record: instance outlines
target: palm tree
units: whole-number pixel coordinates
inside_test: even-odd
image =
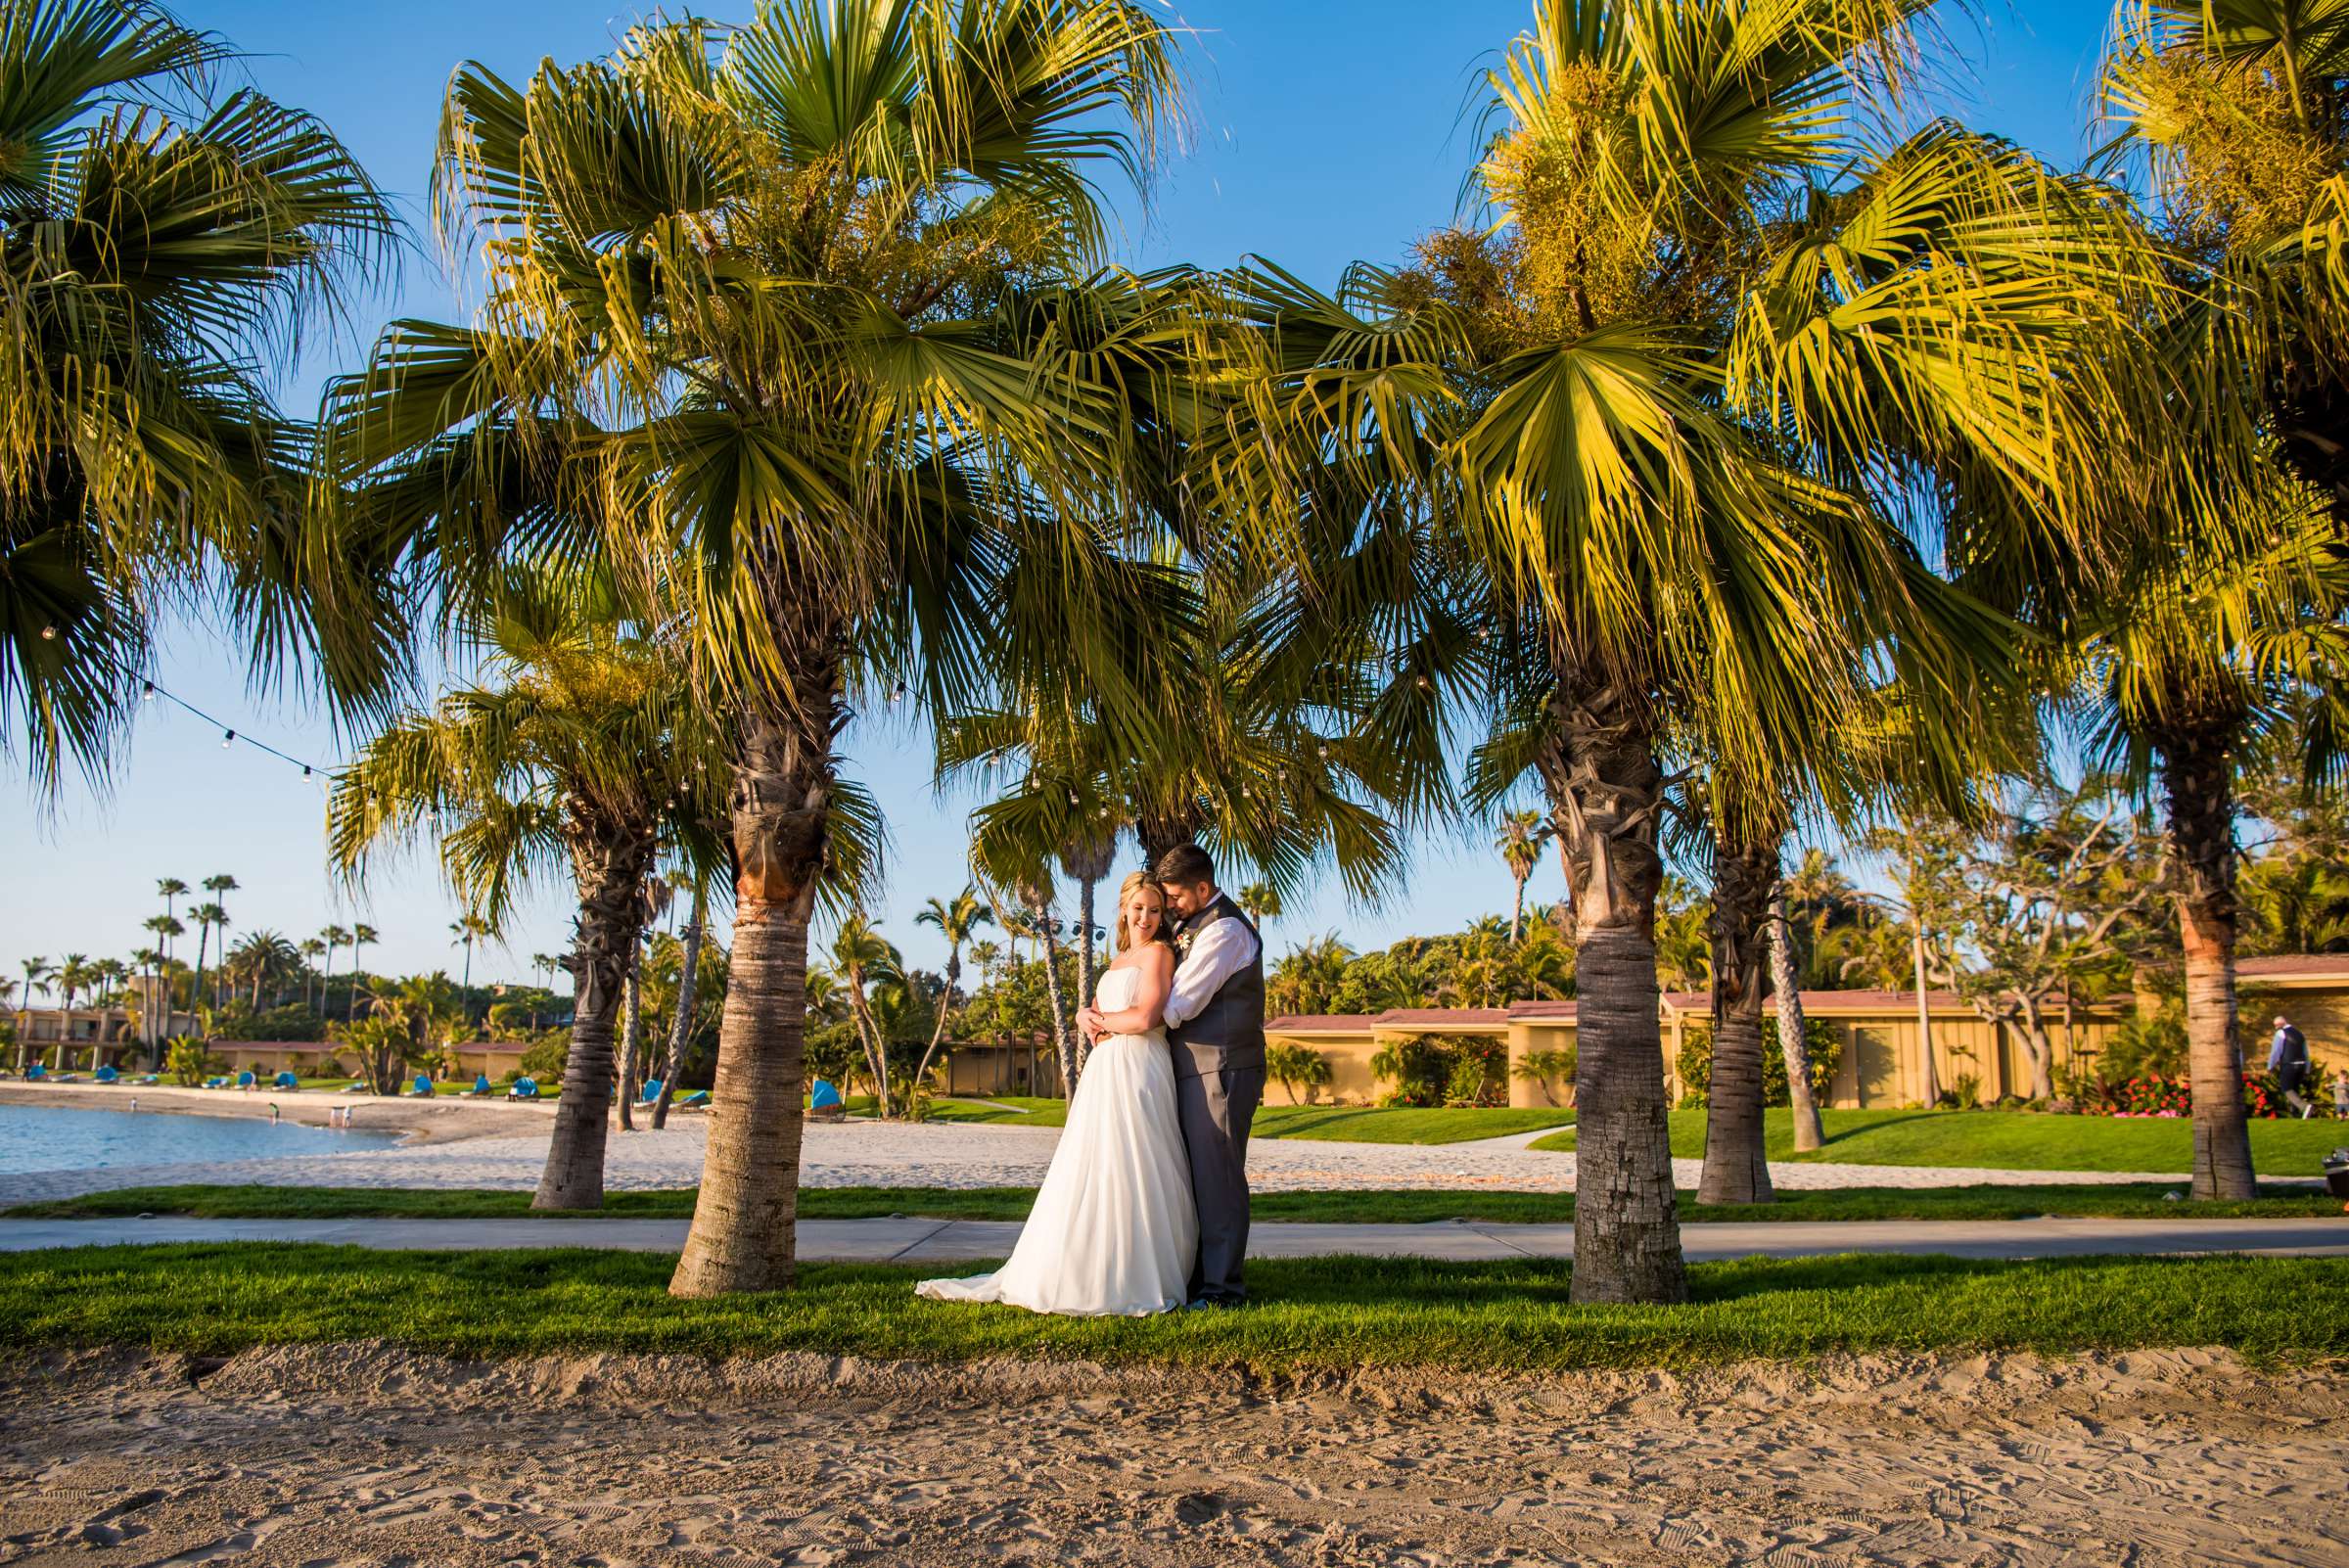
[[[705,870],[692,871],[693,899],[680,951],[677,991],[668,1050],[661,1072],[662,1087],[652,1111],[651,1125],[655,1130],[664,1129],[692,1034],[698,978],[707,927],[707,911],[710,876]]]
[[[1253,530],[1277,530],[1302,494],[1344,482],[1342,519],[1436,530],[1353,589],[1358,622],[1419,599],[1412,639],[1393,654],[1395,702],[1454,703],[1498,719],[1474,770],[1472,798],[1490,804],[1536,775],[1570,865],[1580,1008],[1578,1158],[1611,1201],[1577,1206],[1576,1301],[1675,1301],[1684,1295],[1655,1005],[1665,749],[1678,735],[1702,748],[1716,811],[1736,817],[1811,796],[1810,757],[1867,698],[1885,660],[1922,665],[1909,676],[1958,731],[1976,721],[1975,671],[2006,650],[2005,626],[1947,594],[1895,522],[1921,502],[2004,484],[2034,503],[2017,541],[2075,538],[2107,523],[2096,481],[2119,457],[2098,444],[2117,418],[2097,372],[2155,278],[2099,194],[2056,177],[2013,150],[1938,122],[1884,150],[1860,131],[1916,64],[1917,0],[1686,1],[1551,0],[1495,71],[1477,222],[1430,238],[1409,269],[1354,268],[1334,298],[1267,267],[1237,281],[1269,444],[1246,427],[1220,463],[1219,496],[1257,502]],[[1927,610],[1967,637],[1953,649],[1911,636]]]
[[[343,697],[381,683],[388,624],[355,571],[368,553],[333,539],[305,514],[305,440],[272,409],[268,380],[303,326],[334,318],[350,303],[349,286],[389,258],[397,221],[355,161],[319,122],[242,84],[227,44],[140,0],[0,0],[0,81],[27,84],[0,95],[0,246],[7,255],[7,351],[0,356],[0,713],[38,779],[54,783],[62,761],[102,768],[135,710],[156,621],[172,613],[224,604],[253,636],[256,666],[300,650],[315,656],[329,691]]]
[[[323,1017],[328,1005],[328,989],[330,984],[333,955],[337,947],[353,941],[352,932],[338,924],[331,924],[320,931],[318,940],[325,947],[325,959],[320,978],[318,1011]],[[354,972],[355,970],[356,950],[354,945]],[[355,972],[353,982],[355,998]]]
[[[533,1208],[600,1208],[619,1013],[646,912],[646,882],[664,837],[697,847],[706,836],[703,779],[716,761],[715,741],[670,649],[621,618],[607,583],[572,583],[551,572],[515,571],[470,632],[490,650],[482,682],[450,691],[430,711],[400,715],[340,776],[329,808],[330,852],[346,873],[359,871],[374,849],[430,831],[439,842],[441,869],[456,892],[492,929],[502,923],[517,887],[561,866],[575,885],[576,1011],[549,1152]]]
[[[175,936],[183,933],[175,920],[175,898],[187,895],[191,890],[185,882],[176,878],[164,878],[158,881],[158,894],[165,899],[166,907],[162,918],[171,923],[170,935]],[[171,949],[167,939],[163,945],[163,951],[166,961],[171,955]],[[149,929],[161,929],[150,922]]]
[[[352,954],[352,971],[346,1022],[355,1019],[361,974],[359,964],[361,946],[378,943],[381,939],[376,929],[366,923],[354,922],[349,929],[349,939]]]
[[[1521,939],[1526,886],[1539,860],[1542,847],[1551,835],[1551,830],[1539,810],[1520,810],[1506,813],[1501,818],[1496,845],[1514,880],[1514,901],[1509,933],[1512,945]]]
[[[1245,913],[1262,928],[1280,916],[1283,901],[1276,888],[1267,882],[1252,882],[1241,889],[1236,900]]]
[[[947,1030],[962,973],[962,953],[980,925],[992,919],[989,906],[978,897],[976,888],[968,885],[951,899],[930,899],[915,917],[916,923],[931,925],[949,944],[944,975],[945,986],[939,1001],[933,1033],[912,1080],[917,1086],[924,1083]],[[1090,945],[1089,926],[1085,934],[1088,951]]]
[[[867,1070],[876,1091],[878,1117],[888,1119],[893,1113],[894,1102],[888,1065],[887,1040],[874,1015],[870,992],[872,986],[896,979],[901,972],[901,960],[896,948],[878,934],[860,910],[843,920],[832,946],[833,967],[844,988],[866,1058]],[[909,1086],[903,1097],[909,1105],[918,1086]]]
[[[227,912],[215,902],[207,902],[196,906],[191,912],[199,922],[200,943],[191,992],[191,1008],[202,1008],[213,1005],[206,999],[205,983],[208,938],[214,926],[226,927]]]
[[[234,877],[226,874],[220,874],[204,879],[202,885],[206,892],[213,896],[213,902],[206,906],[214,910],[213,921],[219,927],[222,940],[221,951],[224,956],[227,950],[226,930],[230,922],[223,899],[224,894],[238,890],[239,885]],[[216,976],[213,1005],[217,1008],[221,1003],[221,980]]]
[[[161,1067],[161,1052],[157,1044],[159,1038],[155,1018],[160,988],[158,984],[164,956],[159,946],[137,948],[132,955],[132,962],[149,981],[140,997],[139,1006],[142,1042],[151,1064]]]
[[[167,972],[171,940],[184,934],[184,925],[169,914],[149,917],[142,927],[155,935],[154,960],[149,966],[150,986],[143,1020],[150,1055],[160,1061],[162,1040],[169,1032],[169,1020],[174,1004]]]
[[[455,941],[452,945],[462,945],[466,956],[460,986],[466,993],[470,994],[470,970],[475,945],[478,942],[495,937],[497,933],[493,927],[475,913],[469,912],[450,924],[449,931]]]
[[[298,946],[303,984],[303,1007],[305,1012],[322,1009],[323,1001],[323,977],[318,962],[323,958],[331,962],[331,946],[322,937],[303,940]],[[311,998],[314,978],[321,987],[318,1009],[314,1009]]]
[[[1115,278],[1088,291],[1105,227],[1087,166],[1141,170],[1172,95],[1172,32],[1134,0],[1030,0],[975,8],[931,0],[774,0],[735,29],[689,20],[635,27],[611,57],[513,85],[477,62],[460,66],[449,88],[439,169],[444,212],[497,257],[479,332],[404,322],[384,339],[371,371],[337,391],[335,474],[379,477],[372,500],[436,512],[456,497],[476,525],[428,536],[503,548],[495,485],[566,430],[593,431],[592,453],[559,476],[579,504],[528,522],[540,536],[576,524],[612,536],[615,560],[663,563],[657,587],[696,606],[697,651],[739,707],[740,740],[730,750],[736,929],[702,1201],[672,1287],[682,1295],[774,1287],[791,1277],[808,942],[840,791],[833,747],[852,685],[906,683],[929,712],[948,710],[986,670],[998,607],[1050,604],[1081,641],[1106,646],[1072,607],[1095,602],[1085,579],[1112,569],[1105,520],[1124,510],[1100,484],[1132,433],[1104,375],[1120,351],[1061,309],[1136,289]],[[1134,736],[1155,719],[1105,660],[1094,671]],[[661,282],[641,289],[611,264],[624,254]],[[649,136],[648,158],[615,162],[611,148]]]
[[[35,991],[45,995],[49,991],[48,980],[56,972],[44,957],[34,956],[20,961],[23,977],[20,987],[16,1070],[21,1077],[25,1069],[26,1044],[29,1032],[29,998]]]
[[[1079,907],[1074,933],[1078,945],[1078,1006],[1091,1005],[1096,980],[1095,935],[1096,927],[1095,898],[1098,883],[1110,872],[1114,861],[1115,834],[1091,830],[1062,844],[1059,856],[1063,872],[1079,885]]]
[[[250,1007],[255,1014],[261,1010],[261,995],[264,986],[279,985],[300,968],[299,948],[289,939],[276,931],[261,930],[247,934],[223,965],[223,971],[236,983],[250,987]]]
[[[2311,710],[2328,715],[2316,734],[2335,729],[2342,711],[2349,547],[2349,387],[2339,371],[2349,235],[2349,136],[2335,105],[2345,60],[2341,6],[2266,0],[2145,0],[2123,13],[2105,72],[2105,101],[2149,163],[2157,225],[2179,245],[2179,273],[2201,280],[2177,312],[2174,370],[2197,402],[2233,407],[2275,458],[2231,489],[2208,484],[2208,459],[2188,442],[2164,447],[2184,502],[2154,516],[2165,530],[2126,591],[2100,598],[2083,629],[2091,696],[2111,750],[2166,798],[2170,856],[2179,873],[2195,1151],[2191,1191],[2196,1198],[2246,1199],[2257,1192],[2239,1085],[2243,1068],[2234,971],[2237,935],[2236,758]],[[2300,762],[2313,781],[2338,769],[2337,750],[2324,739]]]

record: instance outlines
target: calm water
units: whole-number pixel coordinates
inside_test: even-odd
[[[297,1156],[323,1156],[392,1145],[398,1135],[389,1131],[344,1131],[242,1118],[0,1104],[0,1175],[187,1162],[210,1162]]]

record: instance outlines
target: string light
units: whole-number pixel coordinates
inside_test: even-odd
[[[57,636],[57,627],[52,623],[43,625],[40,635],[44,641],[54,641]]]
[[[207,724],[222,728],[222,747],[229,750],[240,743],[301,769],[301,777],[325,786],[334,770],[322,764],[314,764],[239,731],[150,679],[142,680],[141,701],[151,702],[160,697]]]

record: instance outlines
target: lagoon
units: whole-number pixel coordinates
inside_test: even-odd
[[[392,1146],[399,1134],[383,1130],[335,1130],[286,1122],[273,1126],[265,1119],[0,1104],[0,1176],[134,1166],[332,1155]]]

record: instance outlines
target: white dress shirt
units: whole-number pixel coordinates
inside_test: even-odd
[[[1173,978],[1164,1012],[1164,1025],[1173,1030],[1198,1016],[1227,980],[1256,960],[1260,947],[1259,940],[1241,920],[1227,917],[1211,922],[1195,935],[1187,954],[1182,958]]]

